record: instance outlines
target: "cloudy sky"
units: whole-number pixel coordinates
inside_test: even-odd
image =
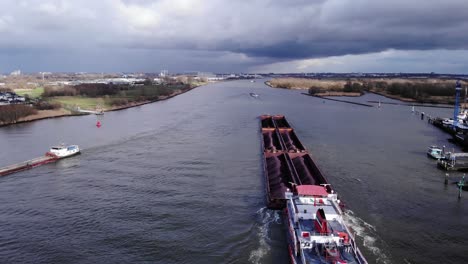
[[[228,72],[417,72],[468,73],[468,0],[230,0],[0,0],[0,72],[8,72],[17,69],[27,72],[53,71],[120,72],[158,72],[164,68],[172,72],[195,71]]]

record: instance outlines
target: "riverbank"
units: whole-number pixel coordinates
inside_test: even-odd
[[[398,95],[392,95],[387,93],[375,91],[370,91],[368,92],[373,93],[387,98],[401,101],[407,103],[429,104],[442,105],[453,105],[454,103],[454,97],[450,96],[450,97],[446,96],[442,97],[431,97],[428,99],[418,99],[418,100],[410,98],[406,98]],[[468,106],[468,104],[461,103],[461,106],[465,107]]]
[[[83,113],[78,113],[68,109],[64,108],[52,110],[40,110],[35,114],[23,117],[14,122],[8,123],[0,123],[0,127],[14,124],[25,123],[40,120],[54,118],[73,116],[77,116],[84,115]],[[103,109],[103,112],[117,111],[139,106],[169,99],[187,92],[199,87],[200,87],[206,84],[201,84],[187,89],[179,90],[175,91],[169,95],[165,96],[160,96],[154,100],[145,100],[137,102],[130,102],[126,104],[117,106],[112,106],[108,108]]]
[[[352,92],[324,92],[322,93],[318,93],[314,94],[315,96],[320,97],[359,97],[363,95],[364,94]]]
[[[324,79],[302,78],[274,78],[264,83],[273,88],[278,88],[296,90],[307,90],[309,94],[323,97],[328,96],[349,96],[356,97],[368,92],[377,94],[388,98],[402,101],[408,103],[434,104],[453,105],[455,96],[453,88],[454,84],[453,80],[431,79],[420,80],[410,79],[362,79],[358,78],[344,79]],[[461,85],[467,85],[463,81]]]
[[[327,82],[322,82],[320,89],[320,91],[313,94],[314,96],[321,97],[333,96],[334,97],[358,97],[364,95],[359,92],[345,92],[340,90],[339,85],[344,85],[344,82],[338,84],[334,81],[329,81]],[[281,82],[277,84],[273,84],[269,81],[266,81],[264,84],[272,88],[276,88],[294,90],[304,90],[309,91],[311,86],[319,85],[320,81],[312,80],[305,80],[307,81],[292,79],[286,79],[287,85],[282,86]],[[283,80],[282,78],[278,80]],[[288,82],[293,81],[290,83]]]

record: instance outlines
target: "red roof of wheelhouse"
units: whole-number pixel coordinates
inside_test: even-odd
[[[296,187],[298,195],[317,196],[327,196],[328,194],[325,188],[325,187],[317,185],[300,185]]]

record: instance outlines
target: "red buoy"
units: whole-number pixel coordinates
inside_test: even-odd
[[[99,121],[97,121],[96,125],[99,129],[101,126],[101,122]]]

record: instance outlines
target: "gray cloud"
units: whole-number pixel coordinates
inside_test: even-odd
[[[295,59],[319,58],[352,54],[363,54],[391,49],[405,50],[468,49],[468,17],[465,13],[468,8],[468,2],[464,0],[414,0],[410,1],[358,0],[284,0],[280,1],[256,0],[225,1],[221,0],[113,0],[91,1],[44,0],[39,2],[31,0],[3,0],[0,12],[0,51],[4,58],[10,52],[26,51],[20,58],[39,50],[50,52],[58,50],[57,54],[66,54],[66,49],[78,53],[107,53],[107,57],[118,56],[130,56],[132,49],[134,54],[153,53],[155,57],[161,57],[164,52],[177,56],[174,52],[164,50],[185,50],[184,54],[194,58],[201,52],[205,55],[213,57],[212,63],[222,63],[219,58],[229,57],[228,61],[242,67],[256,64]],[[255,59],[247,59],[243,54]]]

